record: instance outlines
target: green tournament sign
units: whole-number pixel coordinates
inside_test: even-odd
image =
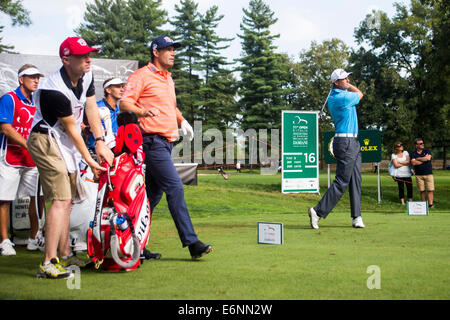
[[[360,143],[361,151],[362,163],[379,162],[381,161],[381,132],[378,130],[360,130],[358,134],[358,138]],[[329,131],[324,133],[324,141],[323,145],[324,149],[324,157],[325,163],[330,164],[336,163],[333,151],[333,142],[335,131]]]
[[[315,193],[319,193],[319,189],[318,130],[318,111],[282,111],[282,193],[289,193],[308,192]]]

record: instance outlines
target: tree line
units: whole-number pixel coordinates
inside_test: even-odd
[[[281,110],[320,110],[331,87],[329,76],[335,68],[343,68],[353,72],[352,81],[366,94],[357,109],[360,129],[377,129],[382,131],[384,157],[390,154],[394,140],[401,140],[412,150],[414,137],[422,137],[430,147],[444,148],[444,158],[449,140],[450,105],[449,101],[450,71],[449,33],[450,29],[450,2],[445,0],[412,0],[407,4],[395,3],[395,15],[391,18],[381,11],[372,11],[354,30],[357,48],[349,48],[342,40],[333,38],[321,42],[313,41],[308,49],[302,50],[296,58],[280,52],[274,41],[280,34],[273,34],[269,28],[277,22],[276,15],[264,0],[250,0],[242,10],[239,38],[241,45],[240,58],[230,61],[222,54],[233,39],[220,36],[216,31],[223,17],[218,6],[213,6],[201,13],[195,0],[180,0],[175,6],[175,15],[170,18],[162,6],[162,0],[95,0],[87,5],[83,22],[73,31],[101,50],[97,57],[105,58],[138,60],[141,67],[149,61],[149,44],[157,35],[166,34],[183,45],[177,52],[176,63],[172,71],[176,85],[178,106],[188,121],[202,120],[204,130],[215,128],[222,130],[238,127],[242,129],[280,129]],[[331,119],[327,114],[320,123],[320,131],[334,130]],[[14,22],[28,24],[26,8]],[[13,48],[0,45],[0,50],[7,51]],[[6,1],[21,5],[19,0]],[[6,12],[5,8],[2,1],[1,11]]]

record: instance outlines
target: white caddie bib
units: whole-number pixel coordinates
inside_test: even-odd
[[[42,84],[36,92],[35,95],[35,102],[37,109],[33,121],[32,128],[42,120],[46,125],[46,127],[49,131],[49,138],[53,137],[57,143],[61,152],[61,155],[66,164],[68,172],[71,173],[78,171],[78,165],[82,158],[81,155],[75,146],[72,140],[59,120],[55,124],[52,128],[43,118],[40,103],[40,94],[41,90],[53,90],[58,91],[65,95],[69,100],[71,104],[72,110],[78,130],[81,132],[81,124],[83,120],[83,113],[86,100],[86,93],[93,78],[92,71],[90,71],[83,76],[83,91],[79,100],[75,95],[71,89],[66,86],[59,70],[57,71],[46,77]],[[53,139],[49,139],[52,143]]]

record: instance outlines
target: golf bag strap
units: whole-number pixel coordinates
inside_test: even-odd
[[[134,235],[135,231],[134,229],[134,225],[131,218],[128,214],[127,212],[122,212],[121,214],[125,217],[127,221],[130,228],[132,234]]]
[[[124,213],[121,213],[126,219],[130,228],[132,237],[133,247],[133,252],[131,260],[126,262],[121,259],[120,258],[117,253],[119,246],[119,242],[117,234],[115,233],[114,220],[118,215],[117,213],[112,216],[115,218],[109,220],[111,225],[110,230],[111,235],[110,240],[110,249],[111,255],[115,263],[124,268],[129,268],[133,266],[137,263],[140,258],[140,245],[139,240],[135,234],[134,226],[130,217],[125,211]]]

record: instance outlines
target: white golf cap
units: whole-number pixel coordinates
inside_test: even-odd
[[[114,78],[110,80],[104,84],[103,89],[105,89],[112,85],[114,85],[123,84],[127,82],[122,80],[123,79],[118,78]]]
[[[334,82],[337,80],[339,80],[347,78],[353,72],[346,72],[345,70],[341,69],[335,69],[332,73],[330,79],[331,77],[331,81]]]
[[[34,67],[31,67],[24,70],[18,74],[18,77],[26,76],[39,75],[40,77],[44,77],[44,73],[43,75],[38,69]]]

